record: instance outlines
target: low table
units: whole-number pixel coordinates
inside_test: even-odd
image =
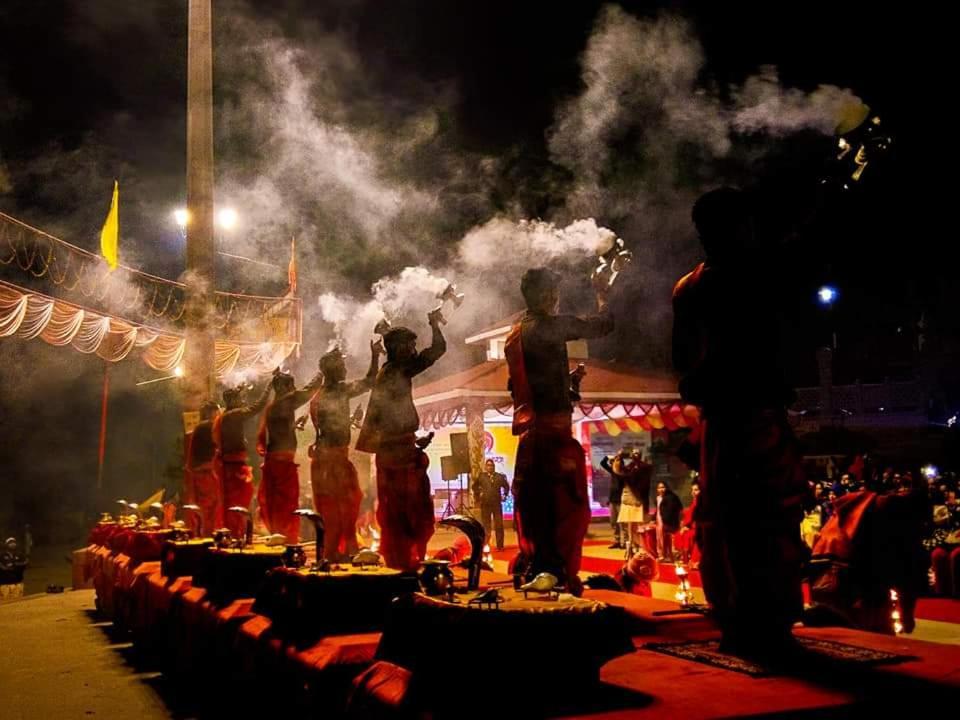
[[[418,585],[416,578],[393,569],[382,567],[360,569],[349,565],[334,565],[330,572],[319,572],[306,569],[278,568],[271,571],[261,586],[254,607],[255,612],[270,618],[275,633],[299,647],[306,647],[327,636],[374,632],[383,629],[391,603],[399,596],[417,591]]]
[[[283,565],[284,546],[268,546],[255,544],[242,549],[208,548],[198,572],[193,576],[193,586],[206,588],[208,600],[220,606],[224,606],[241,597],[255,598],[269,571]]]

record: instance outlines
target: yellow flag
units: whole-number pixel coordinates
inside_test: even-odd
[[[160,489],[148,498],[142,503],[139,506],[140,513],[143,514],[147,512],[152,504],[163,501],[164,494],[164,490]]]
[[[101,246],[101,251],[111,270],[115,269],[118,264],[118,253],[119,219],[118,215],[119,205],[119,199],[118,182],[115,181],[111,205],[106,219],[102,229],[100,238]]]

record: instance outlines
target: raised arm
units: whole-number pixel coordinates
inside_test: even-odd
[[[561,336],[559,340],[565,341],[603,337],[613,331],[615,325],[613,317],[605,306],[597,315],[582,317],[567,315],[557,316],[557,327]]]
[[[292,393],[290,397],[293,398],[294,409],[298,408],[309,401],[321,386],[323,382],[323,376],[319,372],[305,387]]]
[[[440,329],[440,324],[439,317],[431,315],[429,319],[432,330],[432,341],[431,346],[420,352],[409,365],[408,374],[411,377],[421,373],[434,364],[446,351],[446,341]]]
[[[261,413],[266,406],[271,390],[271,386],[268,382],[262,394],[254,403],[241,408],[241,414],[245,417],[249,417]]]
[[[373,386],[379,370],[379,357],[384,352],[382,341],[379,340],[370,342],[371,356],[370,363],[367,373],[363,378],[351,382],[347,384],[347,393],[349,397],[354,397],[370,390]]]

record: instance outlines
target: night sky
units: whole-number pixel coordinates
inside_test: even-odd
[[[380,162],[383,176],[436,201],[424,216],[401,214],[375,233],[334,209],[355,191],[327,183],[283,195],[290,217],[252,229],[240,249],[254,257],[286,264],[287,232],[300,235],[303,297],[330,290],[360,298],[371,283],[412,263],[444,268],[465,232],[496,214],[570,220],[576,172],[559,161],[549,142],[560,108],[585,91],[582,58],[605,2],[354,0],[249,2],[214,0],[218,188],[252,188],[276,158],[256,126],[283,85],[270,85],[247,48],[268,37],[273,52],[297,47],[294,66],[309,82],[323,126],[344,129]],[[952,236],[942,229],[952,153],[945,68],[949,47],[938,38],[945,21],[917,5],[887,8],[875,3],[620,3],[627,19],[679,18],[703,52],[695,84],[719,103],[765,66],[776,66],[780,85],[809,94],[823,83],[851,90],[880,114],[896,140],[890,154],[867,173],[862,187],[802,226],[792,252],[804,261],[770,268],[791,288],[788,375],[799,385],[816,383],[814,349],[824,341],[828,320],[840,331],[837,382],[914,374],[917,322],[923,316],[947,408],[955,402],[957,328]],[[157,0],[6,0],[0,7],[0,210],[93,250],[115,176],[121,186],[121,251],[129,264],[173,279],[183,270],[183,243],[169,216],[185,195],[186,1]],[[619,183],[618,201],[587,208],[597,221],[620,231],[629,243],[657,245],[648,267],[632,270],[620,305],[653,308],[629,315],[599,353],[651,368],[667,368],[668,287],[698,256],[678,200],[729,181],[755,190],[766,202],[768,232],[779,236],[801,219],[834,140],[812,132],[738,140],[736,153],[701,164],[702,149],[680,150],[670,161],[689,168],[662,176],[643,146],[653,136],[645,121],[629,122],[610,140],[606,184]],[[60,487],[80,498],[94,470],[101,363],[41,342],[1,341],[0,430],[15,442],[4,444],[0,502],[30,514]],[[176,402],[165,389],[136,394],[132,381],[150,374],[137,360],[117,372],[109,487],[122,487],[133,475],[144,490],[157,483],[165,462],[175,455]],[[222,265],[222,286],[282,295],[286,280]],[[643,188],[645,212],[664,208],[656,240],[642,237],[637,207],[625,202],[632,182]],[[841,288],[841,301],[827,319],[812,294],[822,281]],[[431,140],[408,151],[397,138],[415,135],[423,109],[429,109]],[[518,296],[505,289],[497,309],[516,310]],[[313,370],[314,358],[303,359],[300,375]],[[58,464],[44,458],[55,445]],[[669,228],[689,239],[674,242]],[[671,183],[651,188],[661,176]]]

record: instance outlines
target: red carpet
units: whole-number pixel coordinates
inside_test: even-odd
[[[916,616],[921,619],[951,623],[960,624],[960,600],[941,598],[925,598],[918,601],[916,612]]]
[[[941,598],[924,598],[919,601],[915,614],[918,619],[960,624],[960,600]],[[581,570],[586,573],[615,575],[622,567],[623,561],[619,559],[611,559],[583,556]],[[659,576],[655,581],[670,584],[678,583],[674,565],[661,564]],[[495,559],[509,561],[516,555],[517,547],[508,547],[504,551],[492,553]],[[690,572],[690,583],[692,587],[699,588],[703,586],[699,573],[695,570]],[[605,541],[586,541],[583,546],[605,546],[609,544]],[[803,588],[805,602],[810,603],[809,587],[805,584]]]

